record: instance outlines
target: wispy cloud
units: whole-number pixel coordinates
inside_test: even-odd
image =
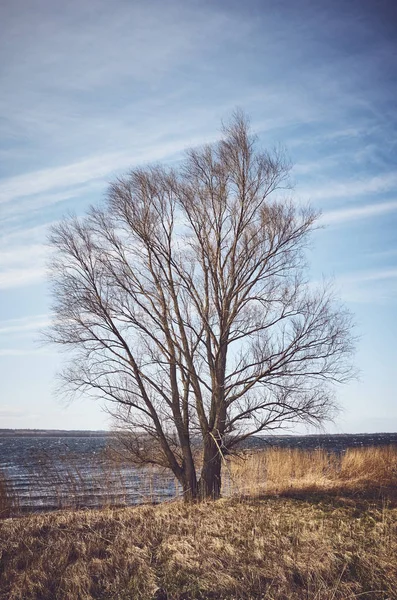
[[[395,171],[371,177],[357,179],[353,177],[346,181],[332,181],[332,179],[316,186],[303,188],[299,190],[300,195],[308,198],[312,200],[320,200],[346,198],[354,198],[370,194],[379,194],[392,191],[397,190],[397,174]]]
[[[46,271],[44,267],[40,268],[21,268],[7,269],[0,273],[0,289],[5,289],[9,288],[22,287],[38,283],[44,279]]]
[[[0,407],[0,417],[3,418],[7,418],[11,417],[16,418],[21,418],[25,416],[26,414],[24,410],[16,407],[8,405],[3,405],[5,406]]]
[[[0,288],[4,289],[8,288],[24,286],[39,282],[44,277],[46,270],[46,264],[48,249],[45,244],[46,233],[48,229],[48,225],[40,225],[35,227],[25,228],[17,228],[10,231],[2,237],[0,245]]]
[[[15,333],[31,332],[37,330],[50,324],[50,318],[48,314],[39,314],[37,315],[28,316],[15,319],[11,319],[0,321],[0,335],[7,335]]]
[[[73,188],[74,186],[83,184],[103,177],[113,170],[126,163],[127,157],[119,153],[92,157],[63,166],[50,169],[45,169],[25,174],[5,180],[0,183],[0,202],[9,202],[21,197],[32,196],[65,187]],[[59,197],[55,196],[53,200],[57,201]]]
[[[20,198],[33,197],[33,207],[55,203],[82,194],[85,190],[84,186],[93,182],[106,180],[110,174],[140,164],[160,160],[183,151],[189,145],[197,145],[208,141],[208,136],[198,135],[178,138],[180,139],[147,146],[139,151],[135,148],[133,152],[127,151],[94,156],[66,165],[28,173],[4,180],[0,184],[0,202],[5,203],[14,201]],[[68,188],[64,192],[58,192],[62,188]],[[49,195],[49,190],[54,193]]]
[[[339,291],[341,297],[344,301],[362,304],[385,304],[396,301],[397,297],[397,268],[381,269],[355,272],[339,275],[335,280],[335,289]]]
[[[368,271],[360,271],[339,276],[337,280],[340,283],[359,283],[380,281],[397,279],[397,268],[392,268],[390,269],[383,269]]]
[[[44,244],[16,244],[8,249],[0,250],[0,288],[9,288],[30,285],[43,279],[46,271],[46,258],[48,250]]]
[[[48,351],[44,351],[44,350],[39,348],[35,349],[15,348],[0,348],[0,356],[18,357],[21,356],[31,356],[41,354],[48,354]]]
[[[0,356],[7,357],[12,357],[35,356],[49,354],[48,348],[37,344],[39,332],[41,331],[51,323],[51,317],[47,314],[36,314],[13,319],[0,321]]]
[[[146,2],[116,2],[114,6],[102,0],[95,1],[95,6],[71,0],[60,12],[51,2],[42,2],[33,10],[29,0],[21,0],[17,3],[9,3],[2,12],[0,48],[5,59],[0,82],[3,92],[0,99],[0,112],[4,115],[1,125],[4,135],[12,141],[16,138],[33,139],[41,150],[56,146],[59,155],[67,150],[70,156],[90,156],[95,148],[117,151],[135,139],[144,121],[146,131],[162,129],[168,105],[178,103],[178,99],[191,84],[189,77],[178,79],[177,84],[169,82],[170,75],[179,76],[178,70],[196,63],[199,68],[212,49],[229,40],[236,44],[251,28],[250,19],[228,10],[221,5],[198,5],[176,1],[166,4],[153,0]],[[172,121],[178,121],[178,113],[174,112]]]
[[[387,260],[391,258],[397,257],[397,248],[395,247],[389,249],[377,252],[374,252],[368,253],[368,257],[372,259],[379,259],[383,260],[385,259]]]
[[[88,194],[96,190],[100,190],[104,187],[93,183],[90,185],[85,185],[67,189],[61,192],[54,192],[46,194],[40,194],[18,198],[14,201],[6,202],[2,205],[2,215],[4,225],[8,227],[14,223],[20,223],[22,217],[35,212],[42,214],[46,208],[69,201],[78,197],[83,198]]]
[[[321,216],[320,221],[325,224],[337,224],[347,222],[354,220],[364,219],[379,216],[397,211],[397,201],[389,201],[391,202],[386,202],[374,204],[369,204],[352,208],[341,209],[337,210],[324,212]]]
[[[19,425],[19,421],[23,419],[25,421],[37,420],[38,418],[43,417],[43,414],[37,414],[29,412],[26,408],[20,408],[7,404],[0,407],[0,419],[6,420],[6,421],[10,420],[9,428],[15,428]],[[3,427],[8,424],[9,423],[4,423]],[[15,424],[18,422],[18,425]]]

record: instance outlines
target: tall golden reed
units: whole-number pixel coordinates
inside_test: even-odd
[[[287,449],[273,448],[252,452],[247,452],[229,459],[225,487],[226,493],[254,496],[265,494],[281,494],[293,491],[326,491],[341,488],[359,491],[370,488],[397,488],[397,446],[387,446],[349,449],[339,454],[318,449],[312,451],[297,449]]]

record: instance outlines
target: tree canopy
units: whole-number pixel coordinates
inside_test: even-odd
[[[137,168],[110,184],[104,204],[91,208],[83,218],[70,217],[53,227],[50,242],[53,249],[51,267],[54,319],[48,338],[69,350],[69,361],[61,376],[70,390],[92,393],[106,401],[110,411],[128,431],[129,456],[138,464],[154,463],[170,468],[182,484],[186,499],[216,497],[220,494],[222,456],[249,436],[292,422],[321,423],[333,409],[333,383],[346,381],[351,375],[350,357],[353,349],[350,314],[334,300],[327,287],[316,288],[308,283],[305,249],[309,235],[316,223],[317,213],[291,199],[288,185],[289,163],[281,150],[261,150],[244,114],[237,112],[223,128],[221,139],[214,144],[188,150],[183,161],[175,168],[160,165]]]

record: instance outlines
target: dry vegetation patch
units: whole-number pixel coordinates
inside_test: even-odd
[[[260,496],[264,494],[293,494],[297,492],[322,492],[380,497],[385,496],[391,497],[397,494],[397,446],[391,446],[348,449],[344,453],[338,454],[319,449],[313,451],[275,448],[246,453],[230,459],[228,465],[227,491],[239,495]]]
[[[229,499],[206,504],[187,506],[179,503],[114,510],[63,512],[4,520],[1,525],[1,551],[0,597],[9,600],[143,599],[247,598],[332,600],[354,598],[394,598],[397,587],[397,509],[370,505],[359,508],[352,502],[329,501],[316,503],[274,498],[265,500],[240,501]]]

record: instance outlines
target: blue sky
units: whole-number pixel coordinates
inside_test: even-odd
[[[221,119],[227,119],[237,105],[247,111],[263,145],[285,145],[293,162],[294,193],[299,202],[310,200],[322,213],[323,228],[314,233],[310,253],[312,281],[331,277],[339,296],[354,314],[359,338],[356,360],[360,379],[337,389],[342,412],[327,430],[342,432],[397,431],[397,407],[394,374],[397,364],[397,101],[397,11],[392,0],[374,1],[269,0],[261,2],[127,1],[92,1],[8,0],[0,7],[0,379],[0,427],[100,429],[110,425],[99,404],[82,398],[67,406],[54,394],[55,374],[62,358],[52,348],[38,346],[38,330],[49,321],[49,291],[45,276],[47,227],[69,211],[82,213],[88,205],[101,199],[111,178],[135,165],[159,161],[175,162],[181,158],[184,148],[217,139]]]

